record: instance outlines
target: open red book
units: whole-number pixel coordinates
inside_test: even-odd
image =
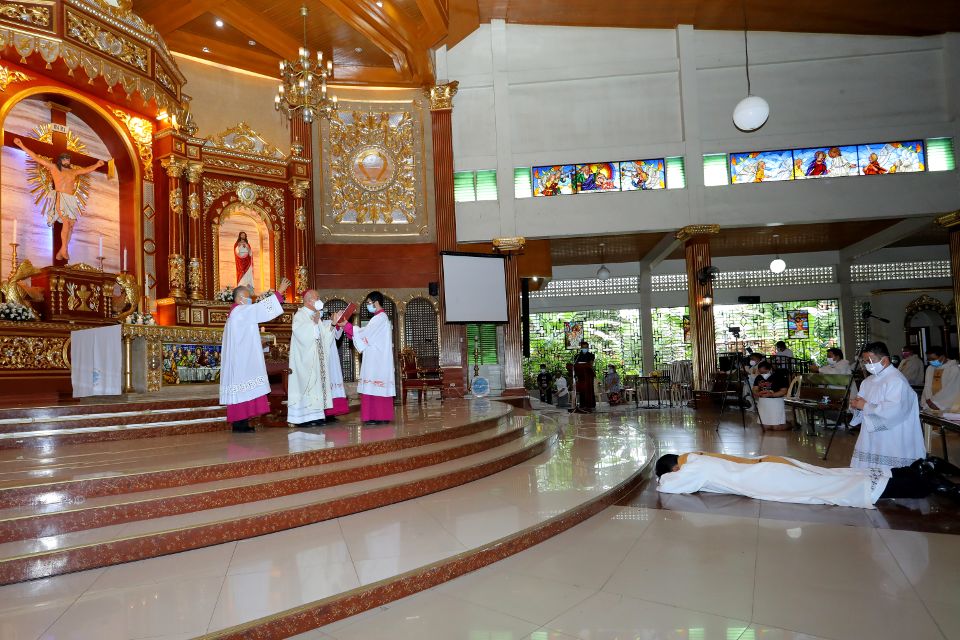
[[[338,325],[342,320],[348,320],[356,313],[358,306],[354,303],[350,303],[341,313],[335,314],[332,318],[332,322],[334,326]]]

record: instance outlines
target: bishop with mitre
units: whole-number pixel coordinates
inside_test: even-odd
[[[303,293],[303,305],[294,315],[290,348],[289,366],[291,373],[288,382],[288,421],[291,426],[313,427],[324,425],[326,412],[334,407],[331,379],[328,371],[330,338],[333,330],[329,323],[324,323],[321,318],[323,305],[316,290],[309,290]]]

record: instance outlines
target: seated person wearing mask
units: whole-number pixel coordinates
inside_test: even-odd
[[[929,364],[925,377],[924,387],[921,398],[921,410],[950,411],[960,399],[960,369],[956,361],[947,358],[945,350],[939,347],[931,347],[926,350]]]
[[[744,374],[742,395],[745,407],[749,409],[754,408],[751,398],[751,390],[754,384],[756,377],[759,375],[758,366],[763,359],[759,354],[751,354],[745,361],[743,365],[743,372]]]
[[[616,405],[623,404],[622,394],[623,390],[619,376],[616,371],[615,365],[608,365],[607,371],[604,377],[604,389],[610,405]]]
[[[843,353],[841,349],[837,348],[831,348],[827,350],[826,363],[822,366],[811,365],[810,370],[815,373],[829,374],[852,375],[852,368],[849,362],[843,358]],[[855,397],[857,393],[857,387],[855,382],[851,381],[851,397]]]
[[[924,386],[925,381],[925,370],[924,363],[916,352],[913,347],[908,346],[904,346],[901,352],[901,361],[897,369],[904,375],[910,385],[916,387]]]
[[[557,402],[556,406],[559,408],[565,408],[569,407],[569,391],[567,382],[565,376],[559,375],[554,378],[554,385],[557,395]]]
[[[759,374],[755,380],[753,389],[754,395],[757,399],[757,409],[761,422],[766,429],[777,430],[785,430],[789,428],[786,424],[784,399],[786,395],[789,383],[784,372],[773,368],[772,364],[768,361],[762,361],[758,366]]]
[[[738,495],[756,499],[801,504],[818,504],[870,508],[880,499],[923,498],[935,493],[960,501],[960,488],[942,476],[943,472],[950,472],[950,466],[938,458],[921,459],[906,467],[890,468],[825,468],[778,456],[742,457],[710,453],[689,453],[681,455],[667,454],[658,459],[655,470],[658,480],[658,492],[680,494],[703,492]]]

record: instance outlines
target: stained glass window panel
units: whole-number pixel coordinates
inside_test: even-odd
[[[921,172],[925,170],[925,155],[922,141],[907,141],[858,145],[860,175],[879,175],[895,173]]]
[[[533,167],[532,171],[533,179],[533,196],[538,197],[545,196],[568,195],[574,193],[574,184],[573,180],[575,172],[575,165],[551,165],[549,166]]]
[[[835,146],[833,147],[820,147],[794,150],[794,178],[799,179],[829,177],[840,177],[854,175],[858,175],[858,151],[856,146]]]
[[[756,183],[791,180],[793,176],[793,154],[791,150],[769,151],[729,154],[730,174],[733,184]]]
[[[573,181],[577,193],[594,193],[620,190],[620,178],[619,163],[606,162],[576,165]]]
[[[645,160],[626,161],[620,163],[621,184],[624,191],[666,189],[666,175],[664,158]],[[680,169],[682,176],[682,163]]]

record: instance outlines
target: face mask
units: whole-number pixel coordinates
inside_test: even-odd
[[[252,299],[249,297],[242,297],[240,303],[242,305],[252,304]]]
[[[930,362],[930,366],[937,368],[942,366],[943,363],[939,360],[933,360],[931,361]]]
[[[587,348],[581,348],[581,352],[584,353],[586,353],[590,350]]]
[[[836,360],[837,359],[828,357],[829,358],[826,358],[827,363],[832,365],[836,363]]]
[[[375,306],[372,304],[368,304],[367,306],[366,304],[367,311],[372,314],[376,312]]]
[[[770,372],[766,373],[761,374],[761,376],[764,380],[768,380],[771,377],[772,373]]]
[[[879,373],[884,369],[884,365],[881,363],[868,363],[864,366],[868,372],[875,375]]]

